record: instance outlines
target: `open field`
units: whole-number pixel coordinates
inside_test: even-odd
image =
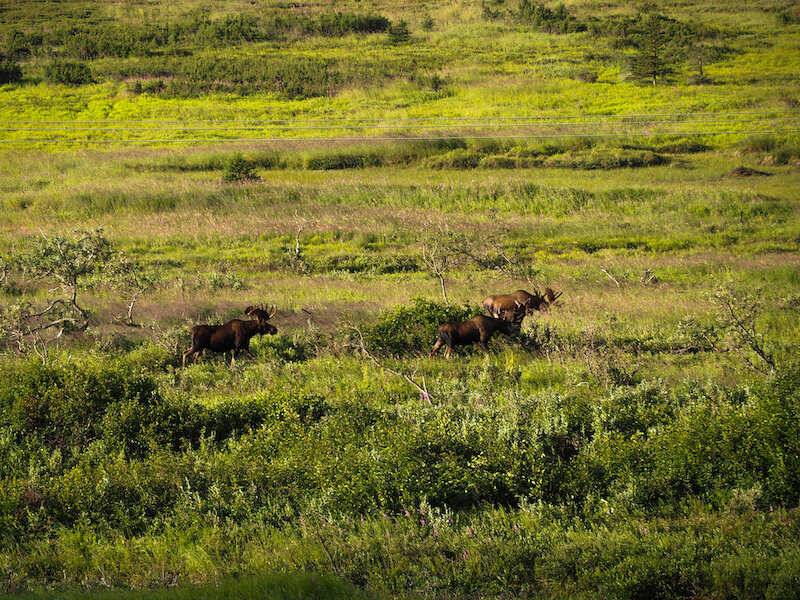
[[[798,6],[787,2],[654,3],[674,39],[672,71],[654,86],[636,76],[637,41],[649,13],[631,2],[548,3],[538,12],[517,2],[394,3],[154,2],[0,2],[0,54],[21,68],[21,77],[0,87],[0,592],[19,598],[235,597],[240,598],[786,598],[800,595],[800,382],[797,359],[800,336],[800,51]],[[439,324],[476,315],[489,294],[548,286],[563,294],[549,310],[528,315],[513,336],[495,335],[485,356],[476,346],[429,358]],[[253,304],[275,305],[277,334],[252,337],[253,358],[206,352],[199,363],[180,367],[192,325],[238,319]],[[80,75],[82,65],[91,75],[83,84],[55,80]]]

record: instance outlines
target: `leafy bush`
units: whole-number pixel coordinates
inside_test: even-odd
[[[411,37],[411,33],[405,20],[401,20],[400,22],[391,25],[388,30],[388,34],[389,42],[394,45],[405,43],[409,41]]]
[[[521,0],[516,16],[520,21],[528,23],[538,30],[550,33],[557,33],[562,34],[586,31],[587,27],[570,14],[563,3],[557,5],[555,9],[550,9],[539,3],[528,0]]]
[[[255,172],[253,166],[249,160],[245,159],[241,153],[237,152],[232,155],[226,162],[222,174],[222,180],[228,182],[239,182],[254,181],[260,179]]]
[[[362,326],[364,338],[369,347],[377,351],[389,354],[399,355],[411,352],[420,352],[430,350],[436,339],[438,326],[446,322],[466,320],[482,312],[478,307],[461,306],[439,303],[423,298],[414,298],[412,306],[399,306],[382,314],[376,324]]]
[[[669,159],[654,152],[643,150],[631,150],[608,148],[603,149],[599,148],[588,153],[582,152],[568,152],[561,155],[555,155],[548,158],[543,162],[543,166],[561,168],[572,168],[589,170],[655,166],[669,163]]]
[[[72,61],[56,61],[47,66],[46,71],[46,75],[47,79],[55,83],[74,85],[88,84],[94,82],[90,68],[86,64]]]
[[[350,33],[377,33],[386,31],[390,26],[390,21],[386,17],[375,15],[365,15],[335,12],[322,14],[315,20],[309,19],[303,29],[308,33],[314,33],[329,36],[340,36]]]
[[[3,59],[0,58],[0,84],[5,84],[19,82],[22,78],[22,70],[18,63]]]
[[[44,365],[30,362],[4,371],[0,376],[0,423],[21,439],[34,439],[50,448],[64,448],[85,446],[102,436],[104,416],[112,405],[135,405],[150,408],[162,402],[153,379],[114,365]]]

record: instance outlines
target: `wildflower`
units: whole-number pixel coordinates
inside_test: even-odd
[[[468,525],[467,529],[468,535],[472,536],[473,534],[473,530]]]
[[[410,518],[410,512],[406,509],[404,509],[405,516],[408,518],[409,516]]]
[[[467,551],[464,549],[462,552],[462,559],[466,560],[468,556]]]

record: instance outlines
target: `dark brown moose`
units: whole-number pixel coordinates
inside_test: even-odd
[[[183,355],[182,366],[186,366],[187,358],[193,355],[195,364],[201,353],[206,349],[216,352],[226,352],[233,349],[233,361],[237,358],[241,351],[245,351],[250,357],[255,358],[249,349],[249,341],[254,335],[277,334],[277,328],[267,322],[277,311],[274,307],[269,311],[263,306],[248,306],[244,312],[251,317],[251,320],[234,319],[222,325],[196,325],[191,329],[192,339],[192,345]]]
[[[488,342],[495,331],[499,331],[506,335],[510,335],[518,328],[524,317],[524,313],[520,312],[509,315],[503,312],[501,318],[489,317],[482,315],[476,316],[464,322],[451,322],[440,325],[438,329],[438,339],[428,356],[432,356],[439,350],[442,345],[446,345],[445,358],[449,358],[455,346],[462,345],[478,344],[484,352],[488,354]]]
[[[527,315],[533,314],[537,310],[541,312],[546,312],[551,304],[560,296],[561,292],[556,294],[551,287],[547,287],[543,294],[539,294],[538,289],[534,295],[522,290],[518,290],[511,294],[500,294],[490,296],[483,301],[483,307],[490,316],[497,318],[504,318],[500,315],[505,314],[507,319],[518,314]]]

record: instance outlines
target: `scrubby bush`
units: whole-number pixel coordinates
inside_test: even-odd
[[[411,306],[399,306],[382,314],[376,323],[362,327],[365,340],[370,348],[380,352],[398,355],[429,350],[436,340],[438,326],[446,322],[466,320],[482,312],[477,306],[458,306],[450,304],[439,303],[422,298],[415,298]]]
[[[46,71],[46,76],[51,82],[72,85],[80,85],[94,82],[90,68],[86,64],[73,61],[56,61],[47,66]]]
[[[517,11],[517,18],[524,23],[528,23],[536,29],[550,33],[557,33],[562,34],[586,31],[586,26],[570,14],[562,2],[553,9],[548,8],[542,3],[532,2],[528,0],[522,0]]]
[[[250,161],[245,158],[242,154],[237,152],[232,155],[226,162],[223,170],[222,177],[223,181],[230,182],[239,182],[254,181],[258,179],[258,175],[255,172],[253,166]]]
[[[405,20],[402,20],[397,23],[391,25],[388,29],[388,39],[391,44],[396,45],[408,42],[411,37],[411,32]]]
[[[608,148],[598,148],[590,152],[569,152],[559,155],[550,156],[542,164],[548,167],[584,169],[586,170],[626,168],[635,167],[647,167],[667,164],[669,159],[654,152],[643,150],[631,150]]]
[[[0,84],[5,84],[19,82],[22,78],[22,69],[17,63],[0,57]]]

